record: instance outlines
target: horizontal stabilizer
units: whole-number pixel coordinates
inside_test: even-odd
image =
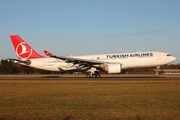
[[[31,63],[31,61],[29,60],[22,60],[10,58],[7,58],[7,60],[10,60],[14,62],[14,63],[18,63],[16,62],[21,63],[28,65],[32,64]]]

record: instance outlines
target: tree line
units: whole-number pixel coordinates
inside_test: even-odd
[[[21,65],[13,62],[9,60],[1,60],[0,65],[0,74],[59,74],[59,72],[55,72],[43,70],[38,69],[26,66]],[[157,68],[155,67],[150,67],[148,68],[136,68],[123,70],[122,74],[123,73],[146,73],[151,74],[156,73],[153,71]],[[180,69],[180,64],[178,63],[179,64],[175,64],[165,65],[161,66],[160,69]]]
[[[60,72],[55,72],[43,70],[38,69],[26,66],[21,65],[13,62],[9,60],[1,60],[0,65],[0,74],[56,74]]]

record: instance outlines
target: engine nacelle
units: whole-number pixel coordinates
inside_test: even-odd
[[[107,64],[105,67],[105,71],[107,71],[109,73],[121,73],[121,68],[122,70],[121,64],[113,63],[115,64]]]

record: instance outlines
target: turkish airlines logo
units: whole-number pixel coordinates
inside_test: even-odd
[[[18,57],[22,59],[22,58],[26,58],[26,59],[30,57],[32,54],[32,49],[29,47],[28,46],[25,42],[22,42],[18,44],[16,48],[16,53]]]

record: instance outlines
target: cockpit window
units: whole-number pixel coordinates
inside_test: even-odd
[[[173,56],[171,54],[167,54],[166,56]]]

